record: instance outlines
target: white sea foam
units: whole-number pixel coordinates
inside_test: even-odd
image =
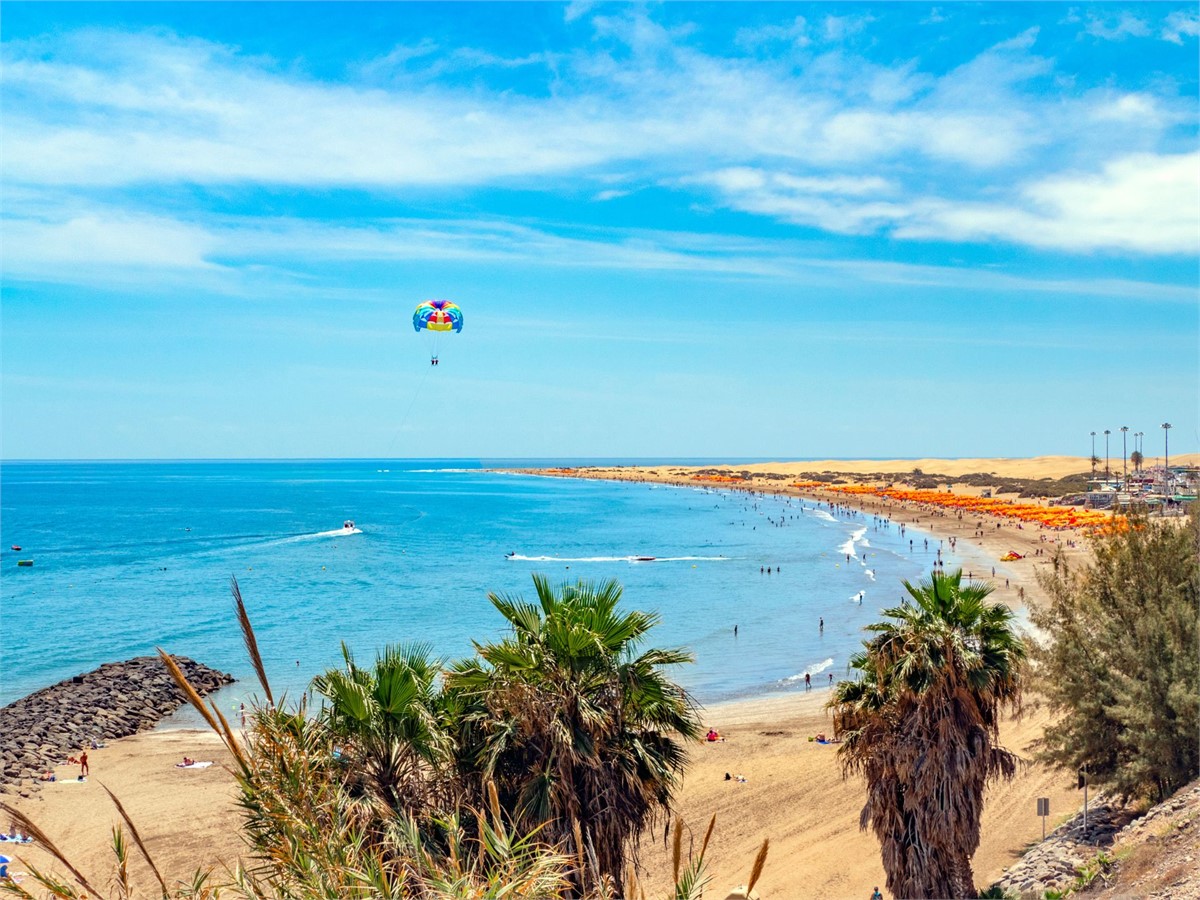
[[[867,531],[865,526],[856,530],[846,542],[839,546],[839,552],[848,556],[857,556],[856,544],[861,544],[861,546],[870,546],[864,538]]]
[[[828,522],[837,522],[836,518],[826,511],[822,509],[812,510],[813,516]]]
[[[688,556],[666,557],[636,556],[602,556],[582,557],[530,556],[518,554],[506,557],[513,561],[556,562],[627,562],[631,563],[642,562],[699,561],[728,561],[735,558],[721,556]]]
[[[875,573],[874,569],[868,569],[865,573],[868,578],[873,582],[876,580]]]
[[[805,675],[814,676],[833,666],[833,658],[828,658],[823,661],[806,667],[803,671],[798,674],[781,679],[781,683],[786,684],[793,683],[804,680]]]

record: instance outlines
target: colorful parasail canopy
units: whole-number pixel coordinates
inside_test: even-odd
[[[446,300],[430,300],[423,302],[416,307],[413,317],[414,330],[418,332],[426,331],[441,332],[461,332],[463,325],[463,316],[459,307],[453,302]]]

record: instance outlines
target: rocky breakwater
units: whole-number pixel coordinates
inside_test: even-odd
[[[1078,877],[1080,867],[1100,850],[1110,847],[1120,829],[1135,816],[1134,811],[1102,795],[1097,795],[1089,806],[1085,826],[1083,809],[1026,852],[1019,862],[1007,869],[997,884],[1008,897],[1041,898],[1047,890],[1064,888]]]
[[[0,786],[14,786],[23,794],[36,784],[38,775],[90,746],[92,741],[112,740],[147,730],[176,710],[187,700],[160,658],[147,656],[105,665],[89,673],[71,678],[0,708]],[[204,695],[234,681],[233,677],[184,657],[172,657],[197,692]]]

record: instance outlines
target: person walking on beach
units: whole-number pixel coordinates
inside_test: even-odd
[[[806,691],[811,690],[811,675],[806,672],[805,675],[805,681]]]
[[[246,711],[244,702],[240,704],[240,711],[241,725],[244,729],[246,725]]]
[[[81,768],[81,777],[87,776],[89,774],[88,755],[85,749],[81,754],[79,761]]]

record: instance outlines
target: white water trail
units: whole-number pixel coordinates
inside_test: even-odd
[[[781,679],[781,683],[786,684],[793,683],[804,680],[805,675],[814,676],[833,666],[833,658],[828,658],[818,663],[815,663],[807,667],[800,673]]]
[[[667,557],[639,556],[630,555],[624,556],[559,557],[546,555],[536,556],[514,554],[506,557],[512,561],[553,562],[626,562],[630,563],[645,562],[698,561],[729,561],[736,558],[721,556],[685,556]]]

